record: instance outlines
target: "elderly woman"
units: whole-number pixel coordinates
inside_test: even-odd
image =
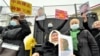
[[[88,30],[83,30],[85,29],[80,28],[80,24],[81,22],[76,18],[74,18],[70,20],[70,30],[66,32],[66,35],[72,36],[73,43],[73,47],[74,53],[76,56],[99,56],[99,52],[97,44],[94,38]]]
[[[59,49],[58,51],[59,47],[58,49],[59,44],[58,46],[59,40],[58,40],[60,36],[60,33],[56,30],[54,30],[50,32],[49,36],[49,40],[43,44],[42,50],[43,48],[42,52],[43,56],[59,56]],[[32,55],[35,56],[40,56],[40,53],[38,52],[36,52]],[[74,56],[73,54],[72,56]],[[66,53],[66,55],[67,55],[67,54]]]
[[[93,35],[99,47],[99,51],[100,49],[100,21],[95,21],[92,26],[93,29],[90,31],[92,31],[92,35]]]
[[[43,56],[58,56],[58,42],[59,32],[55,30],[54,30],[50,32],[49,37],[49,41],[48,41],[44,43],[42,49],[43,47],[42,53],[43,51]],[[40,56],[40,53],[37,52],[32,55],[34,56]]]
[[[95,21],[92,26],[93,29],[92,30],[93,36],[97,36],[95,35],[100,32],[100,21]],[[94,33],[94,31],[95,31],[95,32]]]

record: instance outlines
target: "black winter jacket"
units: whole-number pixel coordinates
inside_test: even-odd
[[[79,42],[78,45],[78,50],[79,54],[78,52],[79,56],[99,56],[99,49],[96,42],[94,38],[88,30],[81,30],[79,34],[78,32],[78,37],[77,37]],[[69,35],[70,35],[70,32],[69,31],[64,34]]]
[[[92,29],[91,31],[93,36],[94,36],[95,39],[98,45],[99,49],[100,52],[100,30],[96,29]]]
[[[47,42],[46,42],[42,45],[42,49],[40,50],[35,50],[36,53],[37,51],[40,55],[41,56],[59,56],[58,53],[58,45],[54,45],[54,44],[49,42],[48,40]]]
[[[19,23],[20,21],[20,25],[14,26],[10,26],[12,25],[5,27],[9,29],[22,28],[21,30],[17,35],[17,36],[12,39],[10,38],[3,38],[3,41],[11,44],[19,45],[20,47],[20,48],[16,56],[25,56],[24,44],[23,41],[25,37],[26,36],[31,33],[29,26],[26,20],[20,20]],[[0,34],[2,32],[3,28],[4,27],[0,27]]]

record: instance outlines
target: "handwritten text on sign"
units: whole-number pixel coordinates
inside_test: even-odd
[[[25,14],[30,15],[32,14],[32,4],[19,0],[10,0],[10,8],[12,12],[18,12],[23,11]]]

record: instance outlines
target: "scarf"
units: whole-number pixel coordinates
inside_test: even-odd
[[[74,50],[78,51],[78,41],[77,36],[78,38],[77,34],[81,31],[79,30],[71,30],[70,33],[72,37],[73,42],[73,46]]]

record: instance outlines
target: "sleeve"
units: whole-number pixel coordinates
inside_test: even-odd
[[[1,34],[4,28],[1,26],[0,27],[0,34]]]
[[[83,24],[84,28],[91,32],[91,30],[88,25],[88,22],[84,22]]]
[[[26,20],[20,20],[20,24],[22,29],[21,34],[21,36],[25,37],[26,36],[30,34],[31,32],[30,28]]]
[[[56,29],[60,31],[65,24],[68,20],[66,20]]]
[[[86,29],[88,39],[88,43],[92,53],[92,56],[99,56],[99,49],[97,44],[94,38],[91,33],[87,30]]]
[[[45,29],[40,25],[38,21],[36,21],[38,27],[44,32],[45,32]]]

